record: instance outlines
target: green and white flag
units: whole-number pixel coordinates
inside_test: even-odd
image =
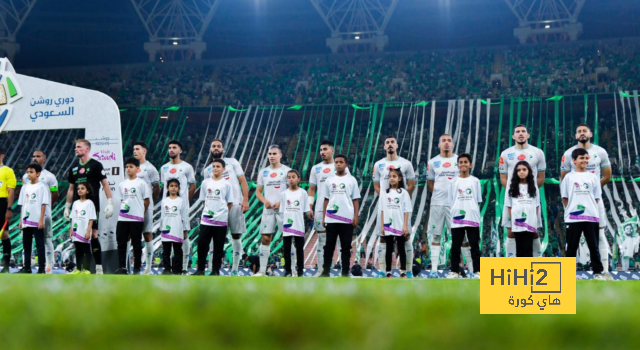
[[[639,251],[640,237],[638,234],[638,217],[637,215],[623,222],[620,227],[619,225],[616,239],[620,250],[620,257],[625,257],[629,258]]]

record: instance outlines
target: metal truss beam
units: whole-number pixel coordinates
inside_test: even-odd
[[[519,39],[522,44],[526,43],[530,40],[534,42],[576,40],[582,33],[582,24],[578,21],[578,17],[586,1],[587,0],[504,0],[518,20],[520,26],[514,29],[514,36]]]
[[[18,52],[20,47],[16,40],[17,35],[34,6],[37,0],[0,0],[0,50],[2,50],[10,61],[14,62],[14,55]]]

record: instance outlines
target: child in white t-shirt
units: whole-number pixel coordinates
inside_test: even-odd
[[[144,216],[150,204],[150,199],[151,195],[146,182],[137,176],[140,169],[140,161],[134,158],[130,158],[125,162],[127,178],[119,184],[121,203],[116,231],[119,267],[115,274],[128,274],[127,264],[128,248],[128,242],[130,241],[133,248],[134,262],[133,274],[136,275],[140,274],[142,259],[142,235],[144,228]]]
[[[77,191],[79,199],[74,202],[71,208],[70,217],[71,221],[70,230],[70,240],[74,243],[76,254],[76,261],[77,265],[75,270],[70,274],[90,274],[91,244],[90,246],[92,227],[93,223],[96,219],[96,212],[95,207],[92,201],[88,199],[91,195],[93,190],[88,183],[82,183],[77,185]]]
[[[285,277],[292,277],[292,241],[295,246],[297,259],[297,264],[296,268],[298,277],[303,277],[304,261],[304,245],[305,227],[304,214],[306,213],[309,220],[313,220],[313,213],[308,202],[308,193],[303,189],[299,187],[301,176],[297,170],[288,170],[287,177],[289,188],[283,191],[280,196],[280,204],[279,211],[282,216],[283,224],[283,232],[285,267]]]
[[[182,248],[184,240],[187,239],[190,228],[189,218],[187,214],[188,208],[183,199],[179,196],[180,186],[179,180],[174,178],[167,181],[167,196],[162,200],[161,207],[161,221],[160,228],[163,251],[163,265],[164,269],[161,275],[180,275],[185,267],[182,266],[183,256],[183,250]],[[172,264],[171,253],[173,248],[175,262],[180,264]]]
[[[407,278],[406,263],[407,258],[405,246],[405,242],[409,239],[410,235],[409,226],[410,215],[412,211],[411,199],[409,194],[404,185],[404,181],[402,173],[399,169],[391,169],[389,172],[389,188],[382,192],[380,197],[381,209],[382,230],[381,235],[385,237],[386,251],[385,257],[379,257],[380,259],[384,258],[386,263],[386,277],[391,279],[392,255],[394,248],[394,241],[397,245],[398,254],[400,261],[401,271],[400,278]]]
[[[515,236],[516,244],[516,257],[533,257],[533,250],[534,236],[537,231],[538,223],[539,199],[538,192],[531,166],[525,161],[520,161],[516,165],[513,171],[507,195],[505,197],[505,207],[507,207],[509,216],[512,220],[512,224],[511,229]]]
[[[451,262],[451,271],[446,278],[458,278],[461,248],[465,235],[469,242],[473,265],[473,275],[475,279],[480,279],[480,259],[481,253],[479,247],[481,218],[479,204],[482,200],[480,183],[478,179],[470,174],[472,158],[471,155],[465,153],[458,156],[458,167],[460,171],[459,177],[452,181],[449,193],[449,201],[451,204],[452,226],[451,232],[452,236],[452,243],[450,252]]]
[[[31,266],[31,258],[34,236],[35,238],[39,269],[38,274],[45,274],[45,263],[46,259],[44,241],[44,223],[46,212],[46,208],[50,201],[50,192],[48,188],[38,181],[43,167],[36,163],[27,166],[27,171],[29,184],[24,185],[21,191],[18,204],[21,205],[21,216],[19,226],[23,233],[24,261],[24,267],[17,273],[24,273],[28,274],[32,273]]]
[[[583,234],[589,248],[594,279],[605,280],[602,274],[603,266],[599,251],[599,217],[598,201],[602,201],[602,193],[600,179],[595,175],[586,171],[589,161],[589,154],[585,149],[577,148],[572,153],[572,160],[577,168],[565,176],[561,184],[561,195],[565,209],[564,214],[565,224],[567,225],[566,236],[567,248],[566,257],[576,257],[580,239]]]

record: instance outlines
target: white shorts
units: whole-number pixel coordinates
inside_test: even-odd
[[[264,209],[263,212],[260,225],[260,234],[272,234],[276,233],[276,225],[281,231],[282,229],[283,220],[283,216],[278,210],[270,209]]]
[[[242,234],[246,233],[247,229],[244,215],[240,204],[233,204],[229,212],[228,219],[228,227],[232,234]]]
[[[447,206],[433,205],[430,209],[427,234],[434,236],[441,236],[445,228],[447,236],[451,236],[451,229],[452,221],[451,208]],[[462,243],[467,245],[468,241],[466,234]]]
[[[381,219],[381,210],[378,210],[377,214],[376,215],[376,223],[374,229],[374,234],[378,236],[381,236],[382,231],[381,224],[380,224],[382,220]]]
[[[508,207],[506,205],[506,201],[504,205],[503,203],[503,209],[502,214],[501,225],[506,228],[511,228],[511,219],[509,215]]]
[[[143,233],[151,233],[153,229],[153,203],[150,203],[150,204],[144,216]]]
[[[324,212],[322,211],[316,211],[314,214],[314,227],[317,232],[326,232],[326,228],[322,225],[324,214]]]

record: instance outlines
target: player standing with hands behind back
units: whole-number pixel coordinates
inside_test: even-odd
[[[320,277],[330,277],[330,271],[332,259],[334,253],[337,240],[340,239],[341,245],[341,251],[342,277],[349,277],[350,265],[350,257],[353,233],[354,229],[358,224],[358,217],[360,193],[356,179],[352,176],[345,173],[348,166],[346,156],[342,155],[337,155],[334,160],[336,172],[335,176],[327,178],[325,182],[324,199],[324,210],[323,227],[326,227],[327,233],[327,242],[324,251],[324,266],[323,271]]]

